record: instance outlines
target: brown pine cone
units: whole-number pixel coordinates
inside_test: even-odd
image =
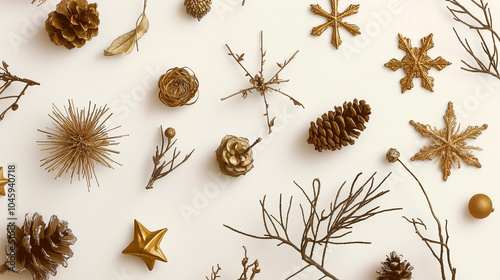
[[[228,135],[223,138],[219,147],[216,151],[216,155],[218,163],[219,163],[220,169],[223,174],[235,177],[246,174],[248,172],[253,168],[253,153],[251,149],[247,138],[239,137]]]
[[[364,123],[369,121],[369,116],[371,113],[371,107],[363,100],[359,101],[355,98],[353,102],[344,102],[343,107],[335,106],[335,111],[330,111],[317,119],[316,123],[312,122],[310,124],[308,143],[314,144],[316,150],[320,152],[323,150],[340,150],[342,146],[353,145],[355,142],[353,138],[358,138],[360,131],[362,131],[366,128]]]
[[[19,273],[27,269],[31,272],[34,280],[48,280],[50,275],[56,275],[58,266],[61,265],[67,268],[67,260],[73,256],[73,252],[70,248],[77,240],[73,234],[66,221],[60,221],[57,216],[53,215],[47,226],[43,221],[43,217],[37,213],[32,214],[30,213],[25,216],[24,224],[21,229],[15,225],[15,266],[9,262],[9,258],[7,255],[7,262],[3,265],[3,269],[7,268]],[[7,247],[7,252],[10,252],[10,243]],[[11,231],[8,227],[8,233]]]
[[[199,22],[203,16],[204,17],[211,9],[211,4],[212,4],[211,0],[184,0],[184,5],[188,14],[193,17],[198,19]]]
[[[87,0],[63,0],[56,6],[56,10],[50,13],[45,23],[45,28],[49,35],[50,40],[57,45],[62,45],[69,49],[76,47],[80,48],[89,40],[98,35],[98,26],[100,22],[96,3],[88,4]]]
[[[385,262],[382,262],[382,270],[377,272],[380,276],[377,277],[377,280],[411,280],[412,276],[412,272],[413,268],[410,263],[403,259],[403,255],[399,255],[394,251],[387,257]]]

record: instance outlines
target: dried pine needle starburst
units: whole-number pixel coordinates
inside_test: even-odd
[[[46,130],[37,130],[47,135],[47,140],[42,141],[38,141],[39,145],[44,146],[41,151],[49,151],[49,155],[43,159],[41,166],[45,168],[48,172],[53,171],[57,172],[56,178],[61,177],[63,173],[71,173],[71,182],[75,173],[78,177],[78,180],[85,178],[90,191],[90,183],[93,177],[99,186],[95,170],[96,165],[102,165],[109,168],[113,168],[112,163],[121,165],[109,157],[112,154],[120,153],[108,147],[120,144],[115,139],[128,135],[110,136],[107,134],[116,128],[107,129],[105,124],[112,114],[108,112],[108,106],[98,107],[90,102],[87,110],[75,108],[73,101],[68,101],[68,108],[65,107],[63,112],[54,105],[52,115],[48,115],[53,121],[54,127]]]

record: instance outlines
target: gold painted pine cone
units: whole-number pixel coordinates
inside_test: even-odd
[[[216,156],[220,167],[221,172],[226,175],[237,177],[241,175],[244,175],[248,172],[253,168],[253,153],[251,149],[249,149],[250,145],[248,139],[242,137],[238,137],[230,135],[228,135],[223,138],[219,147],[216,152]]]
[[[97,10],[97,3],[88,4],[87,0],[63,0],[56,6],[56,10],[50,13],[45,23],[45,28],[49,35],[50,40],[57,45],[63,45],[68,49],[72,49],[75,47],[80,48],[89,40],[98,35],[98,26],[100,22],[99,18],[99,14]]]
[[[323,150],[340,150],[342,146],[353,145],[355,142],[354,138],[358,138],[360,131],[362,131],[366,128],[364,123],[369,121],[369,116],[371,113],[371,107],[363,100],[354,99],[354,102],[344,102],[343,106],[334,106],[335,111],[330,111],[324,114],[314,122],[310,122],[309,137],[307,142],[314,145],[316,150],[320,152]]]
[[[16,257],[14,271],[20,273],[26,270],[30,271],[34,280],[48,280],[50,275],[56,276],[58,265],[67,266],[67,260],[73,256],[73,252],[70,248],[77,240],[73,234],[66,221],[59,220],[57,216],[53,215],[48,224],[45,224],[42,216],[37,213],[27,213],[22,228],[15,226],[15,243],[16,247],[15,252]],[[0,267],[0,271],[6,268],[7,263]],[[8,268],[12,268],[11,263]],[[7,247],[8,252],[10,243]]]
[[[212,4],[211,0],[184,0],[184,5],[188,14],[193,17],[198,19],[199,22],[211,9],[211,4]]]

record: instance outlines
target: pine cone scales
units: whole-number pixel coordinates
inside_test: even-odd
[[[220,169],[223,174],[228,175],[233,177],[237,177],[241,175],[244,175],[248,172],[253,168],[253,153],[251,149],[247,138],[232,136],[233,135],[228,135],[223,138],[219,147],[216,151],[216,157],[219,164]]]
[[[382,262],[382,270],[376,272],[381,276],[378,276],[377,280],[411,280],[413,268],[410,263],[405,260],[402,260],[403,256],[398,254],[393,251],[387,257],[385,262]]]
[[[204,17],[211,9],[211,4],[212,4],[211,0],[184,0],[184,5],[188,14],[191,16],[197,18],[199,22],[203,16]]]
[[[320,152],[323,150],[340,150],[342,146],[353,145],[355,142],[354,138],[358,138],[360,134],[366,127],[364,123],[369,121],[369,116],[371,113],[371,107],[363,100],[354,99],[354,102],[345,102],[342,107],[338,106],[334,107],[335,111],[330,111],[324,114],[314,122],[310,122],[309,137],[307,142],[314,145],[316,150]]]
[[[69,49],[76,47],[80,48],[89,40],[98,35],[98,26],[100,22],[96,3],[88,4],[87,0],[63,0],[56,6],[56,10],[50,13],[45,23],[45,28],[49,35],[50,40],[57,45],[62,45]]]
[[[26,214],[24,225],[20,228],[16,226],[16,234],[15,238],[16,252],[16,261],[15,272],[22,272],[27,269],[31,272],[34,280],[48,280],[50,275],[56,275],[58,266],[67,267],[67,260],[73,256],[73,252],[70,248],[77,240],[73,234],[66,221],[60,221],[57,216],[53,215],[47,225],[43,222],[43,217],[37,213],[32,214]]]

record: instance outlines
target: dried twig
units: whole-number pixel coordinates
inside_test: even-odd
[[[344,199],[339,198],[346,183],[345,181],[337,192],[334,202],[331,202],[328,209],[319,209],[318,204],[320,196],[321,187],[319,179],[315,179],[312,184],[313,192],[312,196],[308,195],[303,188],[294,182],[304,195],[308,202],[306,206],[299,204],[302,217],[303,228],[299,241],[293,240],[289,225],[290,215],[293,199],[293,195],[289,200],[288,205],[283,205],[281,194],[279,202],[279,216],[270,214],[265,205],[265,197],[260,201],[262,212],[262,216],[265,233],[261,236],[249,234],[225,225],[224,226],[238,233],[252,238],[278,241],[278,246],[285,244],[300,253],[302,260],[306,262],[305,266],[291,275],[287,279],[296,276],[308,268],[313,267],[319,270],[323,275],[320,279],[326,278],[338,280],[325,266],[325,262],[329,245],[356,244],[367,244],[371,242],[361,241],[336,241],[352,233],[353,225],[381,213],[400,209],[401,208],[382,209],[378,206],[366,210],[365,206],[389,192],[389,190],[378,191],[390,174],[385,177],[378,185],[374,187],[375,173],[359,188],[355,188],[356,183],[361,174],[359,173],[351,185],[348,196]],[[366,186],[369,189],[364,192]]]
[[[219,278],[221,277],[217,274],[219,273],[221,269],[218,263],[216,268],[212,267],[212,271],[210,277],[211,278],[206,277],[206,280],[216,280],[214,279]]]
[[[0,68],[1,71],[3,71],[0,75],[0,79],[5,83],[0,86],[0,100],[9,99],[14,98],[14,102],[3,111],[0,115],[0,121],[4,119],[5,114],[11,109],[13,111],[17,110],[19,106],[18,103],[19,99],[24,95],[26,91],[29,86],[40,85],[39,83],[28,79],[22,78],[16,76],[11,74],[8,69],[9,65],[4,61],[2,61],[2,65]],[[23,90],[17,95],[5,96],[1,96],[13,82],[20,82],[25,83]]]
[[[419,185],[425,197],[431,213],[436,223],[438,231],[438,239],[431,239],[426,237],[420,232],[419,227],[423,227],[427,231],[427,225],[419,218],[412,218],[411,220],[404,216],[403,217],[404,219],[413,225],[416,233],[422,240],[430,250],[434,258],[439,262],[442,280],[450,279],[447,276],[446,270],[449,270],[449,274],[451,274],[451,280],[456,280],[456,268],[452,266],[451,259],[450,248],[448,244],[449,238],[450,238],[448,230],[448,221],[445,220],[444,230],[440,221],[434,211],[430,200],[423,186],[416,176],[413,174],[403,162],[399,160],[399,152],[394,149],[390,149],[387,154],[387,159],[391,162],[398,162],[409,172]],[[391,159],[391,155],[394,155]],[[436,244],[438,248],[436,249]]]
[[[477,54],[470,45],[467,39],[468,38],[462,39],[454,27],[453,29],[458,39],[463,47],[475,62],[471,63],[462,60],[466,67],[462,67],[463,70],[476,73],[482,73],[491,75],[500,80],[499,55],[498,45],[500,45],[500,35],[494,30],[493,23],[493,18],[488,3],[486,3],[482,0],[470,0],[470,2],[480,9],[478,17],[457,0],[445,0],[452,5],[452,7],[447,7],[453,16],[454,20],[466,26],[470,29],[475,30],[480,40],[482,54]],[[484,55],[487,59],[487,61],[484,60]]]
[[[39,0],[37,1],[41,2],[37,5],[39,6],[46,2],[48,0]],[[33,0],[32,0],[31,4],[34,4],[37,0]]]
[[[243,246],[244,252],[244,257],[241,262],[243,269],[243,271],[240,276],[237,280],[254,280],[256,274],[260,273],[259,263],[257,259],[253,262],[249,264],[249,260],[247,256],[247,250],[245,246]],[[217,268],[212,267],[212,271],[210,277],[210,279],[206,276],[206,280],[214,280],[221,277],[218,274],[221,269],[219,265],[220,264],[217,264]],[[250,272],[250,276],[246,275]]]
[[[268,128],[270,134],[272,131],[271,127],[274,125],[275,117],[270,120],[269,113],[269,105],[267,101],[266,93],[271,92],[277,92],[287,97],[293,101],[294,105],[304,107],[301,103],[289,95],[276,88],[270,87],[273,85],[288,82],[289,80],[278,79],[278,75],[295,57],[298,52],[298,50],[287,60],[282,63],[277,63],[279,70],[267,82],[263,75],[263,69],[266,61],[264,58],[267,52],[263,50],[263,33],[261,30],[261,39],[260,54],[261,58],[260,62],[260,71],[253,77],[248,70],[243,66],[242,62],[244,59],[244,53],[240,55],[239,54],[235,54],[227,44],[225,45],[229,51],[228,55],[232,56],[235,60],[245,72],[245,76],[247,76],[251,79],[249,81],[252,87],[244,89],[221,99],[223,101],[237,95],[242,94],[242,98],[246,98],[249,93],[254,90],[260,93],[264,100],[266,112],[265,115],[267,119]]]
[[[194,149],[179,163],[175,166],[175,161],[180,154],[180,150],[178,153],[176,148],[174,148],[172,159],[168,161],[164,160],[162,163],[161,161],[165,154],[176,144],[177,140],[172,141],[173,137],[175,137],[175,130],[172,128],[166,128],[165,133],[160,125],[160,130],[162,138],[161,149],[157,146],[155,155],[152,157],[154,165],[153,171],[146,187],[146,189],[152,189],[155,181],[162,178],[167,175],[178,167],[182,164],[187,161],[194,151]],[[165,146],[165,138],[167,138],[167,142]],[[164,170],[168,165],[168,170],[164,171]]]

